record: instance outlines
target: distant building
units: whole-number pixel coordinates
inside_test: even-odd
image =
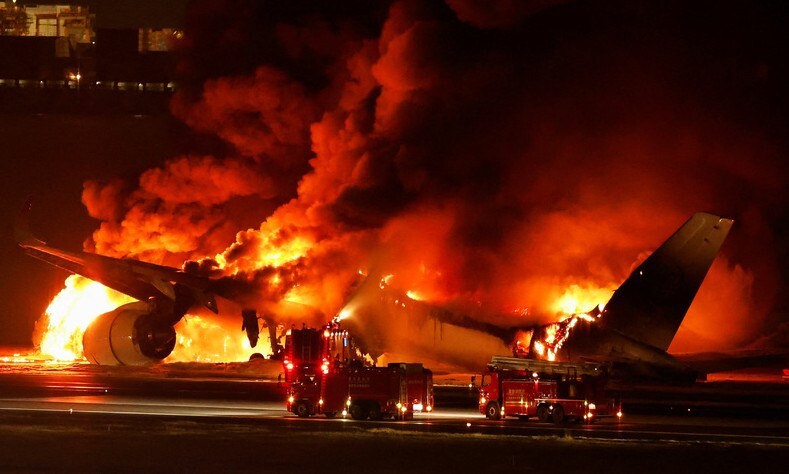
[[[174,50],[182,36],[183,16],[187,1],[129,0],[82,1],[74,0],[69,3],[15,0],[5,0],[0,6],[0,90],[6,89],[3,98],[10,100],[3,107],[24,107],[24,102],[31,99],[33,107],[45,105],[35,100],[37,95],[31,90],[71,90],[81,92],[80,97],[70,100],[76,106],[94,99],[92,91],[150,92],[168,95],[176,89],[175,60]],[[30,89],[15,101],[13,93],[7,89]],[[58,95],[62,99],[68,93]]]

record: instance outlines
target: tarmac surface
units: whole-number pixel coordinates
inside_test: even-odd
[[[170,364],[147,369],[95,367],[83,364],[54,364],[16,359],[0,363],[0,472],[495,472],[786,472],[789,456],[789,424],[783,404],[789,384],[757,382],[739,386],[706,386],[698,393],[675,387],[652,396],[663,408],[657,413],[627,413],[621,422],[606,418],[592,425],[558,425],[513,419],[489,421],[475,410],[476,392],[463,383],[464,377],[445,376],[436,388],[436,412],[416,415],[413,422],[365,422],[317,417],[302,420],[284,411],[283,392],[276,382],[277,363],[207,364]],[[777,402],[778,416],[742,410],[749,399],[763,400],[762,392]],[[713,409],[703,411],[705,390]],[[695,404],[688,413],[688,399]],[[734,393],[728,398],[716,392]],[[644,394],[634,392],[645,402]]]

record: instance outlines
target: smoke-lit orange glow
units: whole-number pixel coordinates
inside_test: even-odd
[[[335,322],[340,322],[347,319],[352,316],[353,313],[352,310],[346,307],[342,309],[334,319]]]
[[[37,345],[42,355],[50,356],[57,360],[66,361],[77,360],[83,358],[82,341],[82,336],[89,324],[98,316],[123,304],[134,301],[132,298],[108,288],[101,284],[77,275],[71,275],[65,281],[65,288],[58,293],[45,311],[46,328],[43,330],[41,340]]]
[[[289,302],[317,307],[318,305],[315,300],[315,295],[306,286],[294,285],[285,295],[283,299]]]
[[[236,243],[230,246],[225,252],[218,254],[214,258],[216,264],[228,274],[232,274],[267,267],[280,267],[286,263],[295,261],[304,256],[315,243],[309,236],[302,234],[290,234],[283,232],[276,219],[272,219],[258,231],[252,229],[238,234]],[[243,258],[228,259],[228,255],[241,246],[246,248]],[[276,275],[274,283],[281,283]]]

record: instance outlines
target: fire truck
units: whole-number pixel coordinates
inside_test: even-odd
[[[355,364],[348,367],[340,367],[326,375],[322,381],[321,396],[318,401],[319,410],[331,419],[341,412],[343,416],[349,415],[356,420],[369,419],[373,420],[390,419],[413,419],[413,405],[408,398],[408,383],[405,369],[398,365],[383,367],[366,367]]]
[[[432,412],[434,404],[434,399],[432,371],[423,367],[422,363],[389,363],[388,367],[400,367],[405,373],[407,388],[407,399],[412,405],[414,412]]]
[[[340,413],[344,416],[350,415],[354,419],[412,418],[414,410],[430,412],[433,408],[432,372],[418,363],[392,363],[385,367],[367,367],[347,331],[340,330],[335,323],[319,329],[309,328],[291,329],[286,336],[283,364],[287,394],[287,409],[301,418],[321,413],[331,418]]]
[[[510,416],[526,419],[535,417],[542,422],[562,423],[572,421],[591,423],[601,417],[612,416],[622,417],[621,407],[615,400],[607,399],[604,392],[608,376],[604,366],[600,364],[588,363],[577,364],[506,357],[493,357],[482,377],[479,400],[479,410],[489,419],[498,420]]]
[[[352,340],[346,331],[342,331],[335,325],[329,324],[321,328],[292,328],[286,335],[283,362],[284,380],[288,395],[287,409],[299,416],[304,417],[317,413],[319,409],[318,401],[321,399],[322,381],[329,372],[332,365],[337,366],[356,360]]]

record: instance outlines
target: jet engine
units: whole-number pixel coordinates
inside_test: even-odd
[[[174,328],[155,312],[152,305],[146,302],[133,302],[121,306],[112,311],[100,315],[88,326],[83,336],[83,352],[89,362],[100,365],[148,365],[162,360],[172,352],[176,341]]]

